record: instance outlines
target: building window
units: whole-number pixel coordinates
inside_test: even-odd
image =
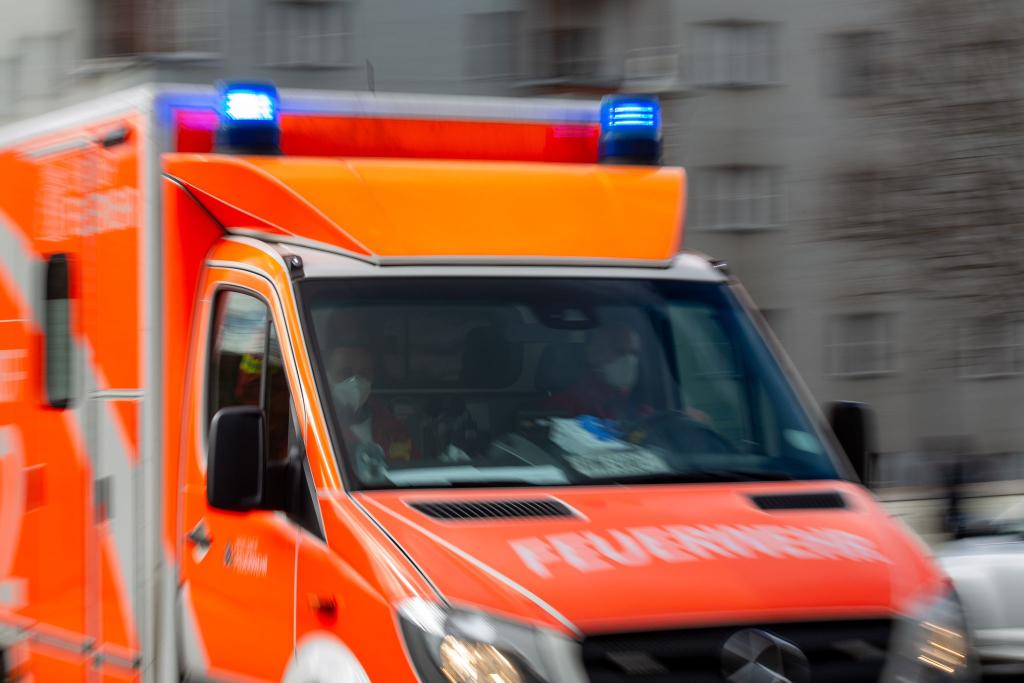
[[[353,38],[351,4],[343,0],[279,0],[266,5],[264,17],[264,28],[267,65],[281,67],[316,67],[327,68],[342,67],[351,64],[350,46]]]
[[[92,5],[93,47],[93,56],[101,58],[130,56],[148,51],[145,46],[146,36],[143,28],[142,4],[134,0],[95,0]]]
[[[841,376],[872,375],[894,371],[894,339],[893,316],[885,313],[859,313],[839,316],[832,320],[828,346],[829,368],[831,374]]]
[[[693,187],[688,196],[694,197],[692,217],[695,227],[710,229],[733,230],[742,230],[780,227],[782,223],[783,199],[782,192],[781,171],[778,167],[762,166],[723,166],[698,169],[693,175]]]
[[[518,76],[520,72],[519,47],[521,43],[521,12],[508,12],[469,13],[466,18],[466,72],[470,78],[506,78]]]
[[[598,74],[600,61],[597,30],[586,27],[564,27],[539,32],[535,39],[535,69],[539,79],[575,82],[594,80]]]
[[[883,33],[875,31],[860,31],[838,34],[833,36],[836,66],[834,87],[837,95],[849,97],[879,95],[884,89],[886,78],[886,45]]]
[[[47,259],[45,274],[45,302],[43,326],[45,338],[44,349],[44,377],[46,402],[50,407],[63,409],[69,406],[73,398],[74,378],[74,363],[71,324],[71,276],[69,260],[67,254],[54,254]]]
[[[962,377],[977,378],[1003,376],[1024,372],[1024,323],[993,316],[974,319],[960,331],[959,345],[960,369]]]
[[[224,0],[179,0],[168,4],[160,21],[162,25],[159,31],[161,41],[158,44],[162,52],[218,55],[223,53],[226,23],[226,9]]]
[[[225,39],[226,17],[225,0],[175,0],[171,2],[142,3],[137,0],[93,0],[93,57],[128,57],[142,54],[221,55]]]
[[[769,85],[778,83],[778,26],[773,23],[745,22],[721,22],[701,25],[697,27],[695,39],[694,80],[701,85],[713,87],[745,87]]]

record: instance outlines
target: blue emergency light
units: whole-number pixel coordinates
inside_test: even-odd
[[[659,99],[655,96],[635,95],[609,95],[602,99],[600,112],[601,132],[599,143],[599,160],[605,163],[658,165],[661,157],[661,115]]]
[[[276,88],[272,83],[258,82],[241,83],[233,82],[219,83],[219,125],[216,136],[216,148],[218,152],[249,154],[280,154],[280,102]]]

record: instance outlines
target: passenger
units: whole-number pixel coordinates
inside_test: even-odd
[[[256,406],[260,405],[260,394],[263,364],[263,353],[257,354],[246,352],[240,356],[236,382],[233,392],[235,405],[251,405]]]
[[[343,346],[334,348],[330,355],[327,366],[328,375],[332,384],[332,395],[342,428],[346,445],[350,453],[354,453],[359,446],[375,445],[380,447],[388,463],[408,461],[417,457],[411,437],[402,421],[396,417],[385,403],[372,395],[372,389],[375,372],[373,356],[366,348],[359,346]]]
[[[560,414],[570,416],[590,415],[604,419],[623,420],[638,419],[655,412],[653,407],[641,401],[633,394],[640,376],[641,339],[638,333],[625,325],[611,325],[596,330],[588,340],[586,351],[586,370],[578,381],[564,391],[554,395],[548,400],[546,408]]]

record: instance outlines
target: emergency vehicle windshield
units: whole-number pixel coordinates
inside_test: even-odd
[[[826,445],[763,339],[727,284],[637,279],[388,278],[303,281],[301,293],[323,397],[341,467],[353,489],[412,488],[831,479],[840,476]]]

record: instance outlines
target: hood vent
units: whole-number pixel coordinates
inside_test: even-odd
[[[801,493],[755,495],[749,496],[753,503],[763,510],[769,511],[786,510],[846,509],[848,505],[845,499],[839,492],[831,491]]]
[[[507,499],[503,500],[438,501],[408,503],[410,507],[432,518],[447,520],[511,519],[556,518],[577,516],[569,507],[555,499]]]

